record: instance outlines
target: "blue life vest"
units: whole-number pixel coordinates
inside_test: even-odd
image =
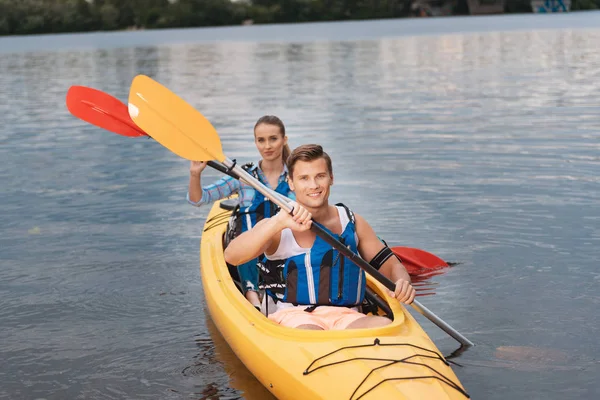
[[[255,191],[254,197],[251,203],[248,207],[239,207],[234,210],[230,224],[231,230],[228,234],[231,238],[235,237],[246,231],[252,229],[258,222],[264,218],[269,218],[275,215],[279,211],[279,207],[259,192]],[[237,267],[236,271],[242,284],[243,291],[250,290],[257,290],[259,286],[257,265],[265,261],[265,257],[262,253],[261,255]],[[290,196],[290,189],[286,179],[278,184],[275,191],[286,196]],[[245,169],[260,181],[260,178],[256,166],[249,164],[244,166]]]
[[[285,260],[283,271],[283,277],[285,277],[285,291],[282,301],[298,305],[320,305],[353,306],[359,305],[363,302],[366,286],[365,272],[329,245],[321,238],[317,236],[313,245],[308,253],[297,255]],[[354,215],[347,207],[340,203],[348,213],[349,221],[341,235],[336,235],[323,226],[323,228],[355,253],[357,253],[356,229]]]
[[[270,201],[267,197],[256,191],[254,198],[250,206],[246,207],[241,207],[237,210],[238,216],[241,221],[241,233],[250,230],[256,223],[265,218],[269,218],[275,215],[279,211],[279,207]],[[282,180],[275,189],[275,191],[287,197],[291,191],[287,180]],[[256,166],[252,166],[247,170],[260,181]]]

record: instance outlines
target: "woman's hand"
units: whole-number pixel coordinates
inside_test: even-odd
[[[190,174],[194,176],[200,176],[202,172],[206,167],[207,166],[207,162],[203,161],[191,161],[190,164]]]

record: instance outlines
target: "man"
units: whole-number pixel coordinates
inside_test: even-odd
[[[404,267],[388,248],[379,240],[370,225],[360,216],[353,213],[343,205],[330,205],[328,201],[333,180],[332,164],[330,158],[319,145],[310,144],[297,147],[287,160],[289,185],[296,195],[293,213],[280,212],[272,218],[264,219],[253,228],[234,239],[225,250],[225,260],[232,265],[240,265],[262,253],[270,260],[284,260],[278,263],[284,270],[275,271],[285,285],[283,301],[278,303],[278,310],[268,317],[283,326],[296,328],[320,330],[325,329],[351,329],[383,326],[391,323],[389,319],[379,316],[366,316],[357,310],[364,297],[366,281],[364,272],[310,230],[312,222],[319,223],[351,250],[360,254],[363,259],[367,260],[384,275],[395,282],[395,291],[389,294],[402,302],[409,304],[414,300],[415,291],[410,282],[410,278]]]

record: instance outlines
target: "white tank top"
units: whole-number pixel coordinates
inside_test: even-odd
[[[275,252],[271,255],[265,254],[266,258],[270,260],[284,260],[294,256],[310,252],[311,248],[304,248],[299,245],[296,240],[291,229],[287,228],[281,231],[281,236],[279,245]],[[346,228],[346,227],[349,222],[349,218],[345,208],[342,206],[336,206],[342,229],[342,233]],[[355,232],[355,239],[358,246],[358,238]]]

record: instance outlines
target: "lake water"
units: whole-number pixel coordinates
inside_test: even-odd
[[[600,12],[562,14],[398,20],[0,38],[0,226],[0,399],[265,399],[269,395],[230,352],[207,316],[199,273],[199,241],[208,208],[195,209],[185,202],[189,165],[152,140],[123,138],[75,119],[65,108],[65,93],[71,85],[93,86],[125,100],[134,75],[148,74],[184,98],[210,119],[220,133],[227,156],[248,162],[258,157],[252,141],[252,125],[262,114],[276,114],[286,122],[291,145],[320,142],[334,159],[333,201],[342,201],[365,217],[388,244],[418,247],[460,264],[427,282],[437,294],[419,300],[477,345],[456,358],[455,371],[474,399],[594,399],[600,397],[600,312],[600,132]],[[451,354],[457,344],[423,317],[416,316],[444,354]],[[205,183],[219,175],[207,170]]]

